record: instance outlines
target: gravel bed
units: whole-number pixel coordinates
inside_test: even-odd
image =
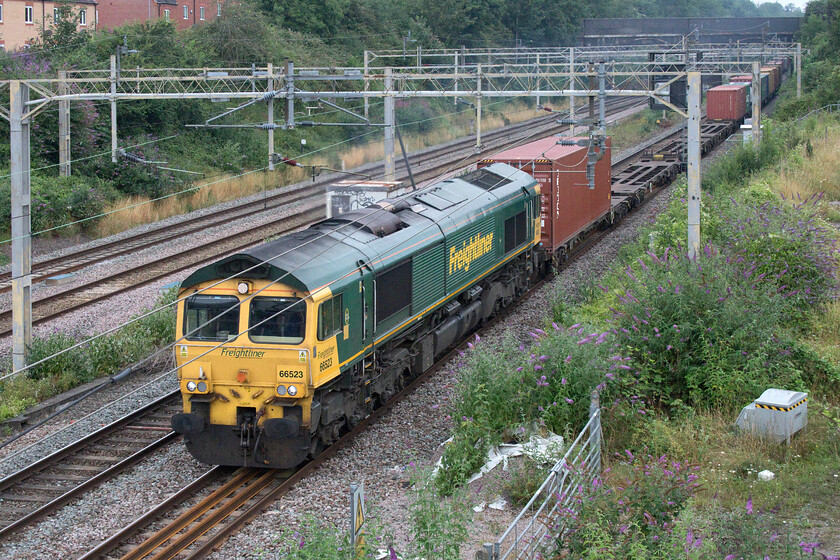
[[[458,362],[450,363],[355,442],[332,459],[214,553],[213,559],[254,559],[279,558],[278,536],[282,528],[293,526],[304,516],[312,516],[342,528],[347,526],[349,485],[364,481],[369,511],[387,522],[394,533],[394,547],[404,551],[411,539],[407,512],[412,499],[410,480],[414,468],[432,466],[438,457],[441,443],[449,436],[450,422],[445,412]],[[178,490],[206,468],[196,463],[178,442],[133,469],[49,517],[33,529],[9,540],[0,553],[0,559],[70,558],[85,552],[127,522]],[[485,333],[480,347],[493,348],[509,335],[520,336],[543,321],[545,311],[560,285],[577,285],[580,278],[596,277],[608,269],[621,245],[636,238],[639,227],[649,222],[667,202],[667,193],[663,193],[628,218],[587,253],[563,269],[555,279],[522,305],[516,313]],[[462,558],[471,558],[482,542],[492,540],[516,513],[509,505],[505,511],[486,510],[474,516],[470,545],[464,548]],[[57,448],[59,440],[67,444],[82,431],[106,423],[104,413],[95,415],[96,420],[73,423],[74,428],[0,464],[5,473],[37,457],[42,444]],[[500,494],[500,472],[472,484],[471,505],[492,501]],[[156,390],[160,393],[176,386],[169,376],[112,408],[127,413]],[[123,392],[152,375],[146,373],[119,387]],[[46,428],[34,438],[40,438],[60,427],[61,423]],[[90,400],[108,401],[107,390]],[[91,402],[85,409],[93,409],[98,403]]]
[[[168,256],[175,255],[203,245],[233,231],[243,231],[278,217],[289,217],[314,206],[313,202],[299,202],[277,209],[272,209],[257,215],[239,219],[166,243],[94,264],[76,272],[71,282],[57,286],[48,286],[43,281],[32,285],[32,300],[44,298],[108,275]],[[33,335],[43,335],[51,331],[61,331],[75,336],[106,330],[154,303],[161,287],[184,278],[190,271],[182,271],[164,279],[131,292],[126,301],[120,301],[117,296],[97,305],[91,306],[50,322],[48,326],[42,325],[33,327]],[[0,357],[9,356],[11,351],[11,337],[5,337],[0,342]],[[9,309],[11,305],[11,292],[0,294],[0,308]],[[103,306],[107,307],[108,313],[102,313]]]
[[[74,558],[94,547],[181,488],[208,470],[207,466],[199,463],[186,454],[181,444],[177,442],[167,446],[150,458],[113,480],[93,490],[82,499],[67,505],[26,532],[6,538],[0,551],[0,559],[67,559]]]
[[[441,443],[449,436],[450,422],[445,412],[458,362],[450,363],[352,445],[342,451],[223,546],[212,559],[257,559],[281,557],[276,540],[280,531],[307,514],[342,528],[347,527],[349,485],[356,482],[365,482],[369,511],[385,520],[394,533],[394,547],[403,551],[411,540],[407,511],[412,498],[410,479],[413,469],[432,465],[438,457]],[[45,557],[70,558],[83,553],[118,528],[178,490],[206,468],[196,463],[178,443],[59,511],[33,529],[4,543],[0,558],[36,559]],[[158,377],[164,368],[154,368],[93,397],[84,405],[0,451],[0,473],[6,474],[108,422],[176,386],[174,376],[166,376],[86,420],[79,420],[102,405]],[[564,268],[554,279],[520,307],[518,312],[486,333],[480,347],[495,348],[509,335],[524,336],[528,329],[541,325],[547,308],[560,287],[580,285],[580,280],[597,277],[609,268],[621,246],[637,237],[639,228],[650,222],[668,202],[667,190],[648,203],[577,260]],[[73,332],[101,329],[140,311],[157,297],[160,287],[174,279],[167,279],[78,312],[51,324],[49,329]],[[470,530],[471,542],[463,551],[462,558],[473,558],[475,550],[501,532],[516,513],[510,506],[504,511],[487,510],[475,516]],[[505,476],[495,473],[474,484],[470,495],[474,505],[495,500],[500,491],[499,479]],[[213,236],[212,229],[190,240],[196,245]],[[131,255],[133,264],[149,255]],[[163,251],[154,250],[155,258]],[[116,260],[106,266],[117,266]]]

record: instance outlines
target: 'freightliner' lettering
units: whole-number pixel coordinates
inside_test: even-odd
[[[221,356],[225,357],[242,358],[262,358],[266,351],[261,351],[249,349],[234,348],[236,349],[223,348],[221,352]]]
[[[453,274],[461,270],[469,271],[471,263],[492,250],[492,246],[494,234],[490,233],[484,235],[478,234],[469,239],[469,241],[464,241],[461,248],[451,247],[449,257],[449,275]]]

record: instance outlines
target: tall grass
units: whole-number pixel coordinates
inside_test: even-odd
[[[211,184],[185,194],[150,203],[150,197],[132,196],[112,203],[103,208],[106,214],[91,231],[95,236],[104,237],[141,225],[151,223],[223,202],[245,197],[264,190],[277,188],[304,180],[307,176],[307,170],[279,165],[275,171],[266,171],[225,178],[202,179],[195,182],[195,187],[207,182]],[[308,156],[304,158],[304,164],[330,167],[337,166],[349,169],[371,162],[381,160],[384,152],[384,143],[380,140],[350,146],[331,154]],[[465,112],[448,118],[446,122],[427,133],[403,137],[408,152],[443,143],[475,133],[473,113]],[[532,108],[514,104],[512,110],[505,113],[491,113],[482,118],[482,131],[487,132],[514,123],[534,118],[545,113]]]
[[[159,221],[166,218],[184,214],[194,210],[208,207],[215,204],[232,200],[302,180],[305,176],[302,168],[288,168],[273,172],[264,171],[223,179],[216,179],[213,184],[192,191],[183,195],[175,195],[152,203],[148,197],[136,196],[121,199],[105,207],[104,211],[106,215],[99,221],[95,229],[95,235],[102,237],[121,232],[136,226]]]

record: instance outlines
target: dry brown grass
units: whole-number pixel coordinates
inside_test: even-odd
[[[172,216],[181,215],[196,209],[203,208],[219,203],[247,196],[265,189],[271,189],[304,179],[304,171],[299,168],[286,168],[280,173],[263,171],[235,177],[221,178],[209,182],[205,180],[194,186],[206,185],[181,195],[173,196],[152,202],[146,197],[135,196],[120,200],[108,206],[105,210],[108,214],[97,224],[96,233],[102,237],[114,234],[136,226],[155,222]]]
[[[258,172],[210,181],[204,179],[193,184],[197,189],[185,194],[153,202],[145,197],[132,197],[118,201],[104,209],[108,213],[96,226],[95,235],[102,237],[121,232],[136,226],[151,223],[223,202],[251,195],[264,189],[271,189],[294,183],[307,178],[302,168],[287,168],[280,166],[276,172]],[[347,170],[382,158],[384,150],[383,141],[375,141],[342,150],[334,154],[306,158],[306,164],[331,166],[343,164]],[[471,129],[472,113],[466,112],[450,118],[451,125],[437,128],[430,133],[405,137],[406,150],[411,151],[443,143],[474,133]],[[509,124],[531,119],[546,114],[533,108],[515,104],[503,117],[496,114],[486,115],[482,120],[482,132],[488,132]]]
[[[840,129],[833,127],[828,129],[824,136],[814,137],[812,144],[812,155],[807,156],[808,149],[805,145],[798,148],[802,163],[797,165],[783,166],[775,183],[775,189],[789,198],[806,198],[819,193],[825,193],[826,199],[834,201],[840,200]]]

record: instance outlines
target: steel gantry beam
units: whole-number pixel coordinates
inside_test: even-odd
[[[737,52],[730,46],[711,49],[703,44],[704,57],[691,56],[691,49],[682,44],[668,49],[662,47],[605,49],[577,48],[562,49],[473,51],[418,51],[414,66],[373,67],[371,63],[394,55],[365,52],[365,68],[295,67],[289,60],[284,67],[131,69],[118,69],[114,60],[108,70],[66,71],[57,77],[0,82],[0,94],[9,91],[9,107],[0,106],[0,116],[10,121],[12,201],[13,297],[13,353],[15,370],[26,365],[31,339],[31,265],[29,127],[32,118],[53,101],[59,102],[60,174],[70,174],[70,109],[73,101],[109,101],[111,109],[111,152],[114,159],[121,152],[117,139],[117,102],[135,100],[200,100],[233,101],[243,107],[265,100],[268,110],[267,123],[258,126],[268,131],[268,153],[273,155],[273,130],[334,123],[295,120],[295,101],[315,101],[338,108],[328,100],[364,99],[365,105],[364,121],[369,118],[369,99],[384,99],[384,111],[386,176],[394,175],[395,99],[443,97],[472,98],[476,114],[476,147],[480,150],[482,106],[486,99],[524,97],[537,99],[567,97],[574,112],[576,97],[593,98],[599,95],[618,97],[650,97],[690,118],[689,134],[699,134],[699,90],[694,84],[701,74],[731,75],[752,72],[772,56],[794,56],[796,72],[800,70],[801,46],[738,46]],[[665,98],[667,85],[689,76],[689,114]],[[274,124],[274,97],[286,98],[284,125]],[[696,249],[700,222],[689,221],[689,247]],[[682,60],[685,69],[679,71],[661,70]],[[760,115],[754,115],[754,135],[760,136]],[[657,53],[653,62],[646,59],[651,52]],[[605,62],[596,73],[594,62]],[[231,109],[216,119],[234,113]],[[425,61],[445,62],[426,65]]]

